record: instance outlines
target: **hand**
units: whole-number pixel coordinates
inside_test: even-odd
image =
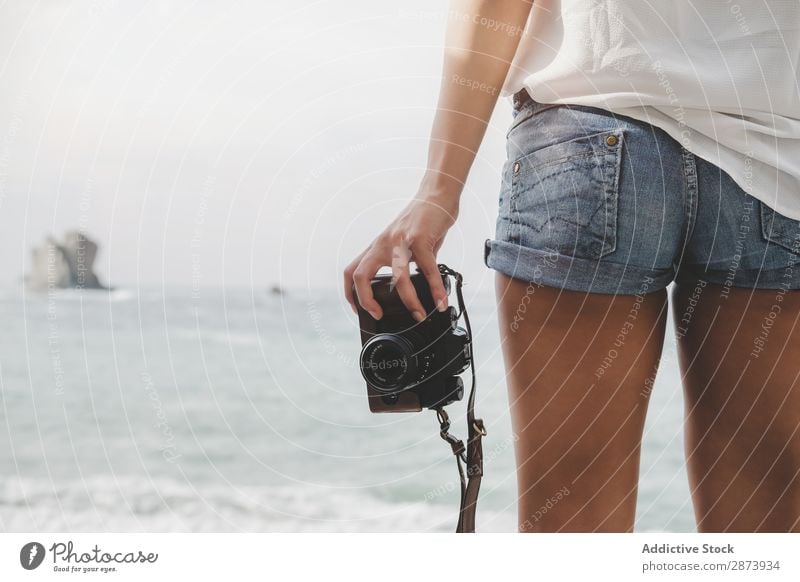
[[[410,278],[409,262],[414,261],[425,276],[431,290],[437,309],[444,312],[447,308],[447,296],[438,267],[436,256],[450,227],[455,223],[458,213],[458,196],[418,195],[406,207],[367,248],[348,265],[344,272],[344,283],[345,295],[353,311],[357,311],[352,289],[354,283],[358,302],[375,320],[383,316],[382,309],[372,295],[371,280],[382,266],[392,266],[392,280],[404,305],[408,308],[415,320],[422,321],[427,314],[419,299]]]

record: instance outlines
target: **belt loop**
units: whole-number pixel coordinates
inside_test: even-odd
[[[516,111],[518,111],[532,99],[529,94],[525,88],[523,88],[513,94],[513,106]]]

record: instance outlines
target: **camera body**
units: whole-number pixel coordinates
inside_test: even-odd
[[[370,282],[374,296],[383,309],[383,317],[377,321],[357,303],[362,345],[359,361],[362,375],[366,381],[369,406],[372,412],[409,412],[444,406],[463,398],[463,381],[458,375],[468,367],[472,358],[471,339],[463,328],[458,326],[459,312],[452,306],[442,313],[436,309],[428,283],[423,274],[418,270],[409,277],[427,314],[422,322],[415,321],[391,284],[391,274],[378,275]],[[448,295],[451,287],[449,276],[441,274]]]

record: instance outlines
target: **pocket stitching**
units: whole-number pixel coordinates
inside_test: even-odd
[[[526,175],[530,172],[556,164],[562,163],[571,159],[576,159],[590,155],[604,156],[622,147],[623,128],[617,128],[609,130],[605,130],[585,136],[581,136],[568,140],[556,142],[546,146],[537,149],[515,159],[514,163],[524,164],[528,159],[549,149],[549,148],[562,147],[572,143],[586,142],[582,152],[565,155],[534,166],[526,163],[529,167],[522,169],[515,175],[520,176]],[[605,143],[605,139],[600,139],[601,137],[606,138],[611,135],[616,135],[618,138],[618,142],[612,146]],[[600,146],[602,149],[599,154],[593,141],[601,141]]]
[[[800,228],[798,222],[779,213],[762,201],[759,201],[760,207],[761,229],[762,238],[768,243],[773,243],[796,255],[800,255],[800,238],[798,241],[797,246],[793,246],[791,235],[785,232],[784,226],[787,224],[794,224],[796,228]],[[767,226],[771,225],[772,234]]]
[[[625,141],[625,130],[619,127],[616,133],[618,140],[610,153],[614,156],[608,166],[607,171],[613,173],[603,182],[607,184],[606,211],[606,232],[612,232],[610,244],[607,245],[605,237],[604,239],[599,258],[603,258],[617,250],[617,230],[619,207],[619,186],[621,170],[622,148]]]
[[[513,173],[508,194],[510,233],[510,242],[521,240],[521,223],[517,203],[520,192],[520,178],[527,176],[534,170],[540,169],[593,155],[603,159],[598,162],[603,176],[604,189],[603,194],[606,218],[605,225],[605,233],[601,241],[599,252],[590,252],[588,258],[600,259],[614,252],[617,247],[617,220],[619,209],[619,186],[623,143],[625,139],[625,128],[618,128],[576,138],[541,148],[515,160],[511,167],[526,158],[549,147],[563,144],[578,140],[586,140],[588,145],[585,152],[561,157],[530,169]],[[603,152],[598,153],[591,141],[601,136],[612,135],[618,136],[618,142],[612,146],[602,143]],[[573,170],[570,168],[549,175],[545,178],[550,178]],[[518,229],[514,238],[514,227]]]

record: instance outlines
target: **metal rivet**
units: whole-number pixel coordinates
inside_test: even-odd
[[[515,174],[519,173],[521,165],[520,166],[520,162],[516,161],[513,167],[513,170],[514,174]]]
[[[618,139],[617,136],[612,134],[612,135],[607,136],[606,141],[607,145],[612,146],[616,145],[618,143]]]

